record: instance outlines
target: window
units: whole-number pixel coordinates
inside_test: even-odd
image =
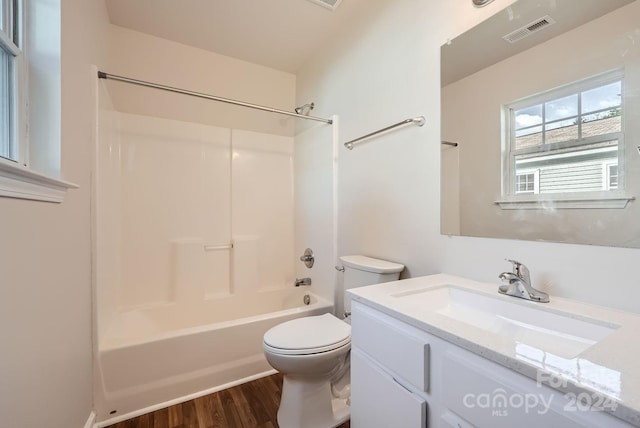
[[[68,189],[78,187],[61,179],[61,157],[60,124],[61,120],[60,99],[60,0],[40,1],[16,0],[0,0],[0,197],[6,197],[59,203],[63,201]],[[28,2],[30,13],[26,16],[23,5]]]
[[[20,72],[22,68],[22,55],[20,35],[20,7],[21,3],[17,0],[1,0],[0,13],[0,157],[14,161],[19,161],[20,137],[19,129],[21,94],[21,89],[18,82],[25,80],[20,78]]]
[[[515,194],[535,194],[539,193],[539,170],[531,171],[525,171],[519,170],[515,178],[516,179],[515,186]]]
[[[613,190],[618,189],[618,167],[617,163],[608,163],[604,165],[605,169],[603,172],[603,176],[606,177],[602,187],[606,190]]]
[[[575,83],[515,102],[505,107],[505,135],[507,143],[504,160],[505,170],[503,187],[508,195],[533,194],[542,199],[544,195],[610,191],[622,188],[624,175],[618,159],[623,140],[622,125],[624,110],[622,101],[623,83],[622,72],[612,72]]]

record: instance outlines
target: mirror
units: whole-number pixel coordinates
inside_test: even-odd
[[[640,177],[640,0],[519,0],[441,47],[442,154],[441,175],[441,232],[452,235],[574,243],[640,248]]]

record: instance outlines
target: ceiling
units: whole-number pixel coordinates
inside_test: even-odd
[[[560,1],[520,0],[452,40],[449,44],[442,46],[441,53],[441,83],[443,87],[498,62],[562,34],[636,0],[566,0]],[[553,25],[513,44],[503,41],[503,36],[538,19],[548,15],[557,22]]]
[[[334,12],[307,0],[118,0],[106,0],[109,16],[112,24],[261,65],[292,73],[296,72],[313,52],[326,47],[326,43],[342,26],[346,26],[356,10],[358,4],[364,4],[368,0],[343,0]]]

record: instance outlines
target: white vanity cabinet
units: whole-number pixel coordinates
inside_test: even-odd
[[[357,349],[353,349],[351,355],[352,370],[351,375],[352,386],[351,397],[351,427],[426,427],[426,399],[407,388],[394,378],[393,375],[373,361],[364,353]]]
[[[633,426],[605,412],[591,409],[572,395],[562,393],[471,352],[386,314],[361,302],[352,301],[351,403],[351,426],[355,428],[416,428],[420,427],[469,428],[556,427],[560,428],[597,427],[630,427]]]
[[[416,335],[402,324],[387,322],[365,307],[355,304],[352,309],[352,332],[351,371],[351,423],[354,428],[363,427],[427,427],[427,401],[429,345],[421,335]]]

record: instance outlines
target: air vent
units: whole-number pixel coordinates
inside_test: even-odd
[[[311,2],[324,7],[331,10],[335,10],[338,6],[340,4],[341,0],[308,0],[311,1]]]
[[[534,33],[546,28],[555,23],[556,21],[548,15],[531,22],[527,25],[516,30],[504,36],[502,38],[510,43],[514,43],[523,39],[533,34]]]

